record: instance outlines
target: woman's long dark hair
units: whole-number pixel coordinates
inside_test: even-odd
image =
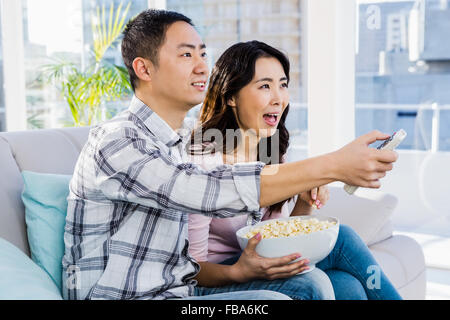
[[[217,61],[212,72],[205,100],[201,109],[199,118],[201,126],[192,133],[190,154],[197,154],[199,145],[201,153],[213,152],[218,149],[225,153],[227,136],[230,130],[240,132],[239,126],[231,107],[226,103],[253,79],[255,72],[255,65],[258,58],[266,57],[275,58],[279,61],[289,82],[290,62],[284,53],[262,42],[256,41],[236,43],[226,50]],[[289,134],[284,123],[289,110],[289,104],[281,116],[276,133],[272,136],[260,139],[257,160],[270,164],[282,163],[289,144]],[[219,130],[224,141],[215,141],[213,137],[207,142],[205,132],[211,129]],[[271,159],[272,141],[279,141],[278,159]],[[285,200],[269,206],[269,213],[281,210],[284,203],[289,200]],[[264,142],[267,147],[267,158],[259,156],[260,147]],[[235,136],[233,142],[233,151],[238,145],[241,137]],[[215,145],[212,150],[210,145]],[[197,138],[201,136],[201,142]]]

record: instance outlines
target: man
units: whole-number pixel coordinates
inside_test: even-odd
[[[272,166],[259,162],[222,166],[207,172],[188,162],[184,148],[190,137],[188,129],[179,135],[180,129],[187,129],[184,119],[188,111],[203,101],[209,72],[206,62],[206,47],[189,19],[182,15],[169,11],[146,10],[127,25],[122,43],[122,53],[135,94],[128,109],[112,119],[92,129],[87,142],[81,153],[71,182],[65,231],[65,255],[63,259],[63,294],[66,299],[157,299],[184,298],[193,295],[199,265],[188,255],[187,226],[187,212],[225,218],[240,214],[248,214],[253,223],[261,218],[260,208],[322,185],[338,180],[365,187],[379,187],[379,181],[392,166],[397,157],[394,152],[369,149],[368,144],[388,136],[376,132],[363,136],[336,152],[298,162]],[[238,292],[219,295],[216,299],[283,299],[288,297],[274,292]],[[285,257],[275,261],[291,271],[296,267]]]

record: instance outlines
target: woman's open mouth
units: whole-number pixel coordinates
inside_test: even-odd
[[[265,123],[269,125],[270,126],[274,126],[278,123],[277,122],[279,115],[278,113],[267,113],[269,114],[264,114],[263,116]]]

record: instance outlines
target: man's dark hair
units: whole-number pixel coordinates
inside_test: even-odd
[[[135,58],[140,57],[148,59],[152,62],[155,67],[158,67],[159,58],[158,54],[160,48],[164,42],[166,32],[170,25],[178,21],[183,21],[193,26],[191,19],[177,12],[163,10],[149,9],[142,12],[133,19],[129,21],[123,33],[123,38],[121,48],[123,60],[129,74],[131,85],[134,92],[137,85],[138,78],[135,73],[132,65]]]

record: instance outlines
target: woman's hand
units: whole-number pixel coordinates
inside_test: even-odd
[[[315,205],[314,206],[318,209],[319,209],[324,206],[329,199],[329,191],[328,186],[324,185],[306,192],[301,193],[299,196],[300,199],[305,202],[311,206]]]
[[[319,209],[325,205],[329,199],[329,188],[325,185],[317,188],[313,188],[312,190],[301,193],[298,197],[295,205],[290,215],[291,216],[295,216],[310,215],[312,212],[312,207]]]
[[[258,233],[248,241],[247,246],[242,253],[239,259],[232,267],[233,280],[237,282],[247,282],[256,279],[265,279],[270,280],[290,277],[308,269],[309,260],[304,259],[294,262],[292,262],[302,256],[298,253],[278,258],[265,258],[258,255],[255,250],[257,245],[261,239],[261,235]]]

